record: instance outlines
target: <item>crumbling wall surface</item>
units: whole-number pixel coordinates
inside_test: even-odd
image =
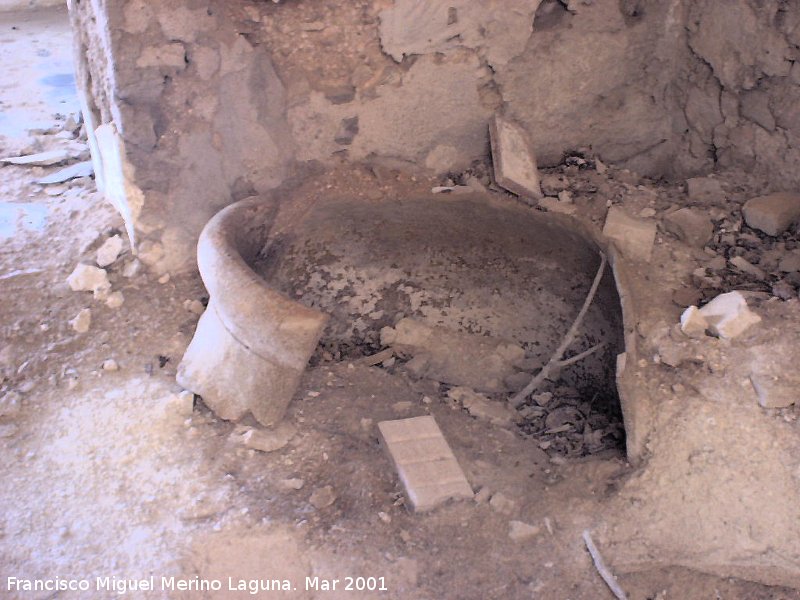
[[[224,1],[157,3],[140,0],[74,0],[70,6],[74,27],[80,33],[86,77],[81,78],[87,103],[94,106],[97,122],[92,124],[99,142],[95,146],[95,160],[108,180],[121,179],[125,191],[105,190],[129,222],[129,231],[142,239],[142,258],[160,272],[178,269],[192,262],[196,238],[203,225],[219,208],[237,199],[274,188],[283,180],[294,153],[285,118],[285,92],[267,54],[252,45],[240,32]],[[124,173],[108,173],[109,164],[121,163]],[[108,154],[121,155],[121,160],[109,160]],[[112,138],[112,143],[103,144],[103,136]]]
[[[524,50],[512,59],[495,77],[508,114],[527,128],[541,166],[558,164],[566,151],[584,147],[591,148],[603,159],[648,175],[660,175],[671,172],[671,160],[675,147],[670,108],[674,102],[671,81],[676,65],[678,43],[682,36],[682,9],[679,0],[664,2],[570,2],[568,11],[559,1],[545,0],[538,10],[532,34]]]
[[[288,117],[301,160],[398,160],[436,173],[457,172],[488,155],[487,121],[494,112],[504,112],[525,127],[542,166],[557,164],[567,151],[590,147],[602,157],[647,174],[660,175],[672,168],[671,158],[682,132],[673,128],[670,113],[677,105],[671,80],[683,35],[683,17],[681,1],[657,2],[603,0],[562,3],[557,0],[510,0],[506,2],[403,0],[373,2],[364,0],[348,3],[257,3],[240,9],[241,28],[268,49],[288,92]]]
[[[685,132],[683,147],[686,151],[677,157],[686,170],[741,167],[763,176],[774,189],[796,188],[800,183],[800,172],[795,168],[800,160],[800,68],[800,3],[781,0],[701,0],[687,3],[687,57],[676,79],[681,91],[681,111],[677,115]]]

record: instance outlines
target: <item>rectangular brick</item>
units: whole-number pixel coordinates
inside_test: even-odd
[[[397,470],[413,510],[418,511],[429,510],[450,499],[472,499],[473,492],[453,453],[432,416],[424,416],[392,421],[383,421],[378,424],[384,445]]]

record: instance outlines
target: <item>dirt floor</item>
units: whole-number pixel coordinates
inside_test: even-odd
[[[56,186],[36,185],[35,178],[58,167],[0,167],[0,454],[0,596],[11,598],[110,598],[132,579],[154,578],[156,592],[132,592],[132,597],[228,598],[254,596],[248,587],[256,580],[287,580],[289,591],[259,592],[257,597],[306,598],[371,597],[429,599],[547,598],[580,600],[610,597],[583,545],[581,533],[603,521],[609,499],[632,472],[619,447],[593,455],[566,457],[542,448],[542,440],[515,426],[500,426],[472,417],[431,380],[415,380],[390,365],[367,366],[328,354],[307,371],[272,452],[255,451],[242,444],[241,427],[218,419],[198,401],[190,414],[173,377],[207,297],[198,275],[150,276],[127,249],[107,268],[113,291],[123,293],[125,303],[114,309],[88,292],[71,292],[65,280],[78,262],[92,263],[102,241],[123,231],[122,221],[99,196],[88,178]],[[476,501],[452,503],[426,514],[409,513],[394,470],[378,443],[376,424],[380,420],[434,414],[477,495]],[[619,581],[632,599],[800,599],[798,592],[671,567],[620,576]],[[31,102],[44,88],[18,89],[22,75],[8,67],[0,73],[4,115],[30,113],[37,125],[3,129],[2,154],[59,147],[72,143],[58,132],[75,130],[68,111],[50,110],[46,127],[38,124],[47,102]],[[5,65],[15,56],[52,56],[56,76],[69,52],[69,35],[63,11],[0,15],[0,51]],[[599,212],[627,186],[639,186],[642,208],[666,209],[679,187],[623,178],[633,176],[563,165],[579,207]],[[318,174],[304,185],[339,194],[407,195],[451,182],[422,180],[388,170],[366,168]],[[8,590],[9,578],[87,581],[89,592]],[[509,536],[513,520],[533,525],[535,532],[520,541]],[[89,331],[78,334],[70,322],[86,308],[92,310]],[[348,578],[386,591],[346,591]],[[196,591],[199,580],[220,580],[219,592]],[[163,589],[171,577],[184,580],[190,591]]]

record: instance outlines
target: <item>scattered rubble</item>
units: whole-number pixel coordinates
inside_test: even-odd
[[[530,146],[525,130],[504,117],[497,115],[490,122],[490,140],[495,179],[498,185],[523,198],[538,199],[542,197],[536,158]]]
[[[194,314],[198,315],[202,315],[205,310],[205,307],[201,301],[194,299],[188,299],[184,301],[183,305],[186,310]]]
[[[296,435],[297,431],[294,426],[286,422],[282,422],[272,429],[237,428],[233,435],[239,439],[239,441],[249,448],[263,452],[273,452],[281,449],[287,445],[292,438]]]
[[[299,490],[303,488],[305,483],[302,478],[291,478],[287,479],[284,479],[279,482],[280,486],[285,489],[292,490]]]
[[[725,201],[726,195],[719,180],[711,177],[699,177],[687,179],[687,193],[689,202],[700,205],[711,204],[718,204]]]
[[[336,501],[337,496],[332,486],[328,485],[317,489],[311,494],[309,501],[316,509],[320,510],[332,505]]]
[[[187,390],[183,390],[177,394],[173,394],[168,401],[175,413],[182,417],[187,418],[191,417],[194,412],[194,407],[195,395],[191,392]]]
[[[37,183],[44,185],[63,183],[70,180],[93,175],[93,165],[91,161],[84,161],[69,166],[59,170],[51,174],[36,180]]]
[[[403,318],[394,328],[386,327],[380,331],[381,343],[392,348],[395,354],[410,359],[405,368],[417,377],[426,377],[454,385],[461,385],[485,392],[507,391],[506,379],[515,373],[515,366],[525,360],[525,350],[513,342],[490,337],[459,332],[440,326],[433,327],[413,318]],[[473,368],[480,363],[481,369]]]
[[[476,392],[470,388],[461,386],[453,388],[448,391],[448,397],[459,403],[474,417],[487,420],[495,425],[504,426],[511,426],[519,416],[504,403],[491,400],[485,396]]]
[[[517,503],[498,491],[492,495],[489,504],[493,510],[503,514],[510,515],[516,511],[517,507]]]
[[[787,230],[791,225],[800,221],[800,194],[780,192],[754,198],[747,201],[742,209],[743,216],[749,226],[762,231],[771,236],[776,236]]]
[[[0,158],[0,162],[16,165],[27,166],[48,166],[53,165],[67,161],[73,154],[67,149],[57,149],[44,152],[16,157],[8,157]]]
[[[384,446],[396,468],[404,487],[412,508],[416,511],[424,511],[432,509],[450,499],[473,499],[473,492],[464,474],[432,415],[399,420],[378,422],[378,426]]]
[[[81,263],[79,263],[68,277],[67,282],[70,288],[74,291],[92,291],[96,296],[104,292],[108,293],[111,288],[107,273],[104,269]]]
[[[513,520],[509,522],[509,536],[513,541],[518,542],[526,541],[538,536],[541,532],[541,528],[518,520]]]
[[[706,214],[699,210],[690,208],[682,208],[666,215],[663,220],[664,228],[671,233],[687,244],[694,247],[701,248],[705,246],[711,239],[713,232],[713,224]]]
[[[85,333],[89,331],[91,324],[91,320],[92,316],[90,308],[84,308],[78,313],[76,317],[70,320],[70,324],[74,331],[81,333]]]
[[[732,291],[718,296],[699,310],[699,315],[705,319],[712,334],[727,339],[731,339],[737,337],[743,333],[752,325],[760,322],[761,318],[749,309],[745,298],[740,291]]]
[[[103,241],[104,242],[97,251],[96,258],[97,265],[102,268],[106,267],[114,263],[117,259],[122,251],[123,245],[123,240],[120,235],[115,235]]]
[[[124,302],[124,294],[120,291],[110,292],[105,302],[107,307],[112,309],[116,309],[122,306]]]

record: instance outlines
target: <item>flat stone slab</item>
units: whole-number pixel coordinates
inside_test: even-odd
[[[519,196],[537,199],[542,199],[542,194],[536,159],[528,140],[525,130],[512,122],[500,116],[495,116],[490,123],[490,140],[495,179],[498,185]]]
[[[451,499],[472,499],[474,494],[463,472],[432,415],[405,419],[379,422],[378,426],[384,446],[393,462],[403,484],[407,495],[415,512],[430,510]]]

